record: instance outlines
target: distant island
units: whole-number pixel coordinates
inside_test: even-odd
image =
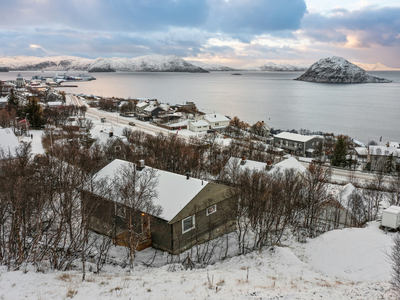
[[[330,58],[325,58],[318,61],[311,65],[306,72],[299,77],[293,80],[310,82],[325,83],[388,83],[393,81],[383,78],[377,77],[368,73],[363,69],[341,57],[334,56]]]

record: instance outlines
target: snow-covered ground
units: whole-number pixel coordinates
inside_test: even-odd
[[[301,245],[288,239],[282,247],[277,247],[272,251],[268,249],[230,258],[201,269],[185,270],[180,264],[155,267],[136,266],[132,273],[120,267],[107,266],[99,276],[89,272],[86,282],[81,282],[80,271],[36,273],[30,270],[25,275],[22,271],[6,272],[6,267],[0,267],[0,299],[65,299],[70,298],[78,299],[249,299],[398,299],[392,291],[389,283],[391,270],[387,255],[392,245],[392,233],[386,234],[378,228],[378,223],[374,222],[361,229],[348,229],[332,231]],[[148,249],[144,251],[148,258],[154,250]]]
[[[21,141],[28,142],[30,142],[32,147],[31,153],[35,155],[36,154],[43,154],[45,151],[42,145],[42,135],[44,131],[42,130],[29,130],[29,136],[19,137],[17,138]],[[30,137],[31,133],[33,137],[33,138]]]

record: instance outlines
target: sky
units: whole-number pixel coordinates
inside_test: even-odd
[[[175,54],[189,60],[196,60],[208,63],[216,63],[236,67],[260,65],[270,61],[278,63],[311,63],[319,59],[335,55],[344,57],[352,62],[375,63],[379,62],[391,67],[400,68],[400,0],[202,0],[27,0],[0,1],[0,56],[47,56],[70,55],[90,58],[105,57],[133,57],[156,54],[165,55]]]

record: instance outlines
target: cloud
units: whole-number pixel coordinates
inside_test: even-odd
[[[372,7],[367,7],[359,10],[351,11],[340,9],[334,10],[329,13],[331,14],[323,15],[315,13],[306,15],[302,22],[302,34],[319,42],[346,43],[349,36],[358,41],[353,46],[363,48],[367,48],[373,45],[390,46],[400,46],[400,7],[384,7],[380,8]]]
[[[264,0],[251,1],[239,0],[232,0],[228,1],[222,0],[213,0],[214,4],[211,9],[209,23],[205,26],[210,30],[217,30],[226,33],[231,33],[236,34],[241,33],[250,34],[260,34],[273,31],[288,30],[294,30],[300,28],[300,22],[306,12],[306,3],[302,0],[292,0],[286,1]]]

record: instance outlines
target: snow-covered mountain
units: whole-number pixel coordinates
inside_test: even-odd
[[[112,69],[118,71],[141,72],[207,72],[207,71],[190,63],[186,61],[180,57],[175,55],[164,56],[160,55],[149,55],[147,56],[142,56],[134,58],[99,58],[94,61],[90,66],[88,70],[89,72],[93,72],[93,69]]]
[[[218,64],[208,64],[198,61],[190,61],[192,60],[188,61],[188,62],[196,66],[208,71],[236,71],[240,69],[238,69],[229,67]]]
[[[296,65],[286,64],[276,64],[272,62],[268,63],[258,67],[254,67],[246,69],[246,70],[253,71],[274,71],[287,72],[304,71],[308,69],[309,65],[300,64]]]
[[[363,69],[367,71],[395,71],[400,69],[398,69],[389,67],[378,62],[379,63],[373,64],[362,63],[356,62],[354,62],[352,63]]]
[[[334,56],[330,58],[325,58],[320,60],[312,65],[310,67],[307,71],[295,80],[312,82],[329,83],[387,83],[392,81],[387,79],[374,76],[368,73],[364,70],[343,58]]]
[[[71,56],[67,56],[45,57],[47,58],[37,57],[20,56],[16,57],[4,57],[0,58],[0,65],[1,65],[9,70],[22,71],[35,71],[39,70],[52,71],[59,71],[70,70],[83,71],[87,69],[93,60],[91,59],[77,57]]]
[[[41,58],[37,57],[14,57],[16,58],[6,57],[0,58],[0,65],[3,65],[6,69],[19,71],[28,70],[65,71],[70,70],[96,72],[111,72],[118,71],[141,72],[208,72],[203,69],[193,65],[181,58],[175,55],[164,56],[158,55],[150,55],[133,58],[104,58],[90,59],[71,56],[62,56]]]

